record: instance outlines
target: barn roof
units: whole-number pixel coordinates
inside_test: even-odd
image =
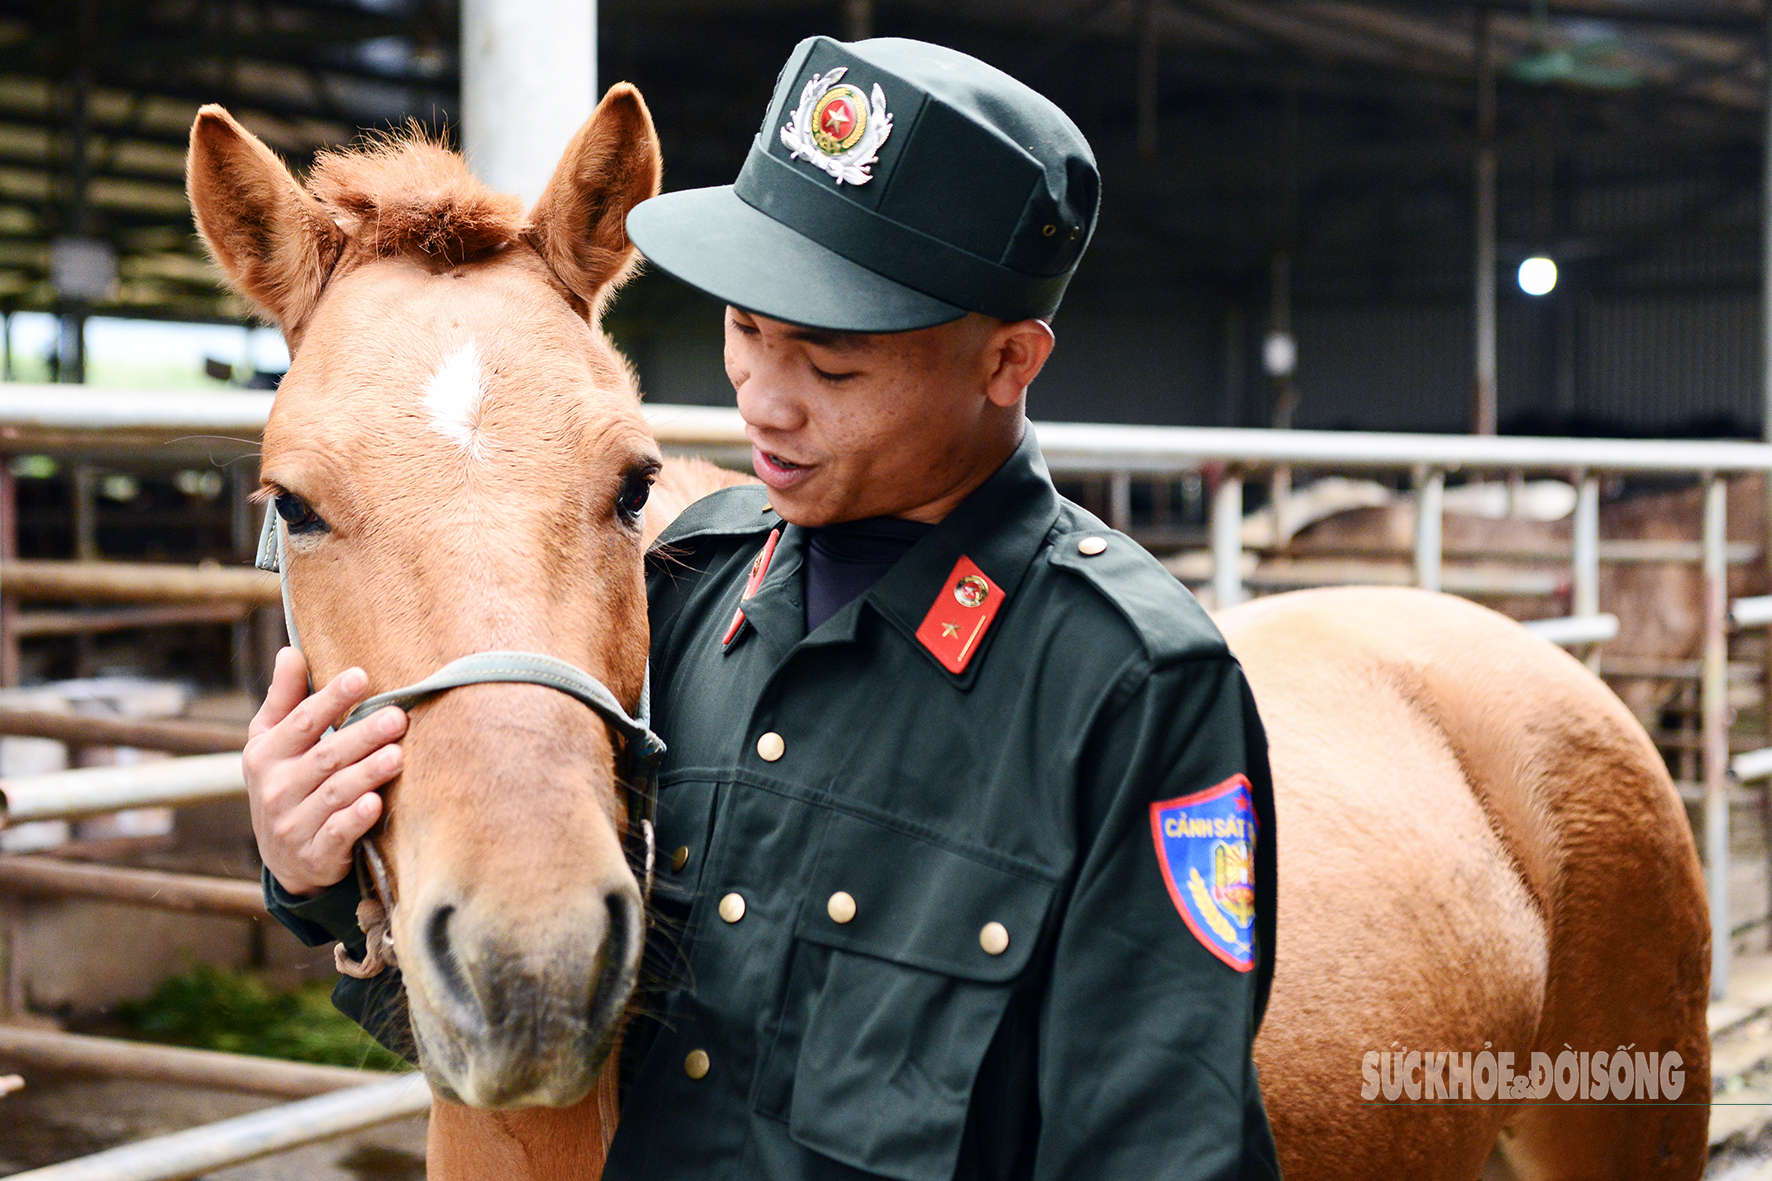
[[[846,0],[603,0],[599,78],[639,82],[660,124],[671,188],[731,180],[790,45],[809,32],[844,33],[845,12],[870,10],[876,32],[937,39],[982,56],[1050,94],[1076,116],[1103,159],[1105,222],[1078,283],[1134,293],[1179,285],[1256,297],[1277,251],[1292,257],[1299,292],[1330,298],[1456,291],[1469,280],[1477,14],[1488,11],[1498,72],[1503,254],[1553,248],[1597,285],[1751,285],[1757,273],[1766,11],[1760,0],[1495,0],[1486,6],[1437,0]],[[216,287],[194,241],[182,191],[183,138],[199,102],[221,101],[299,168],[320,148],[411,119],[446,129],[457,111],[459,8],[450,0],[0,0],[0,307],[55,309],[50,243],[66,236],[102,240],[117,252],[119,280],[95,310],[132,315],[235,319],[245,310]]]

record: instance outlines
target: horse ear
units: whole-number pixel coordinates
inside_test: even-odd
[[[595,314],[601,297],[630,274],[637,254],[624,225],[630,208],[660,191],[661,165],[658,138],[649,112],[638,90],[625,82],[612,87],[569,144],[548,185],[532,211],[525,240],[538,251],[564,285]]]
[[[187,162],[187,190],[197,228],[210,253],[236,290],[258,304],[281,324],[292,349],[342,251],[346,237],[321,206],[296,180],[276,156],[218,105],[203,105],[192,127]]]

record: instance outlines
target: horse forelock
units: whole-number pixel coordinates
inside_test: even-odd
[[[308,179],[308,188],[350,238],[371,258],[410,254],[455,266],[516,242],[526,224],[520,197],[494,192],[475,177],[462,157],[413,127],[402,133],[378,136],[354,147],[320,154]]]

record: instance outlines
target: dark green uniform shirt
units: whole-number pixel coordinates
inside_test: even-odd
[[[1271,978],[1274,901],[1273,809],[1264,737],[1242,673],[1198,603],[1140,547],[1056,495],[1031,435],[1004,466],[869,590],[807,636],[801,570],[807,533],[775,516],[761,487],[730,488],[686,509],[648,558],[656,728],[669,745],[660,780],[653,991],[627,1035],[624,1113],[605,1175],[610,1181],[1089,1178],[1094,1181],[1265,1178],[1279,1173],[1250,1053]],[[1210,789],[1240,774],[1249,779],[1255,811],[1255,971],[1237,971],[1191,930],[1164,880],[1151,805]],[[962,557],[999,589],[1000,606],[959,673],[950,672],[916,633],[953,592]],[[757,557],[773,529],[781,538],[737,634],[724,641]]]

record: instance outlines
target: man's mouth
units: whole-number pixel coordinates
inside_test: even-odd
[[[760,479],[772,489],[785,490],[800,482],[811,470],[811,465],[797,463],[774,453],[753,446],[753,468]]]

